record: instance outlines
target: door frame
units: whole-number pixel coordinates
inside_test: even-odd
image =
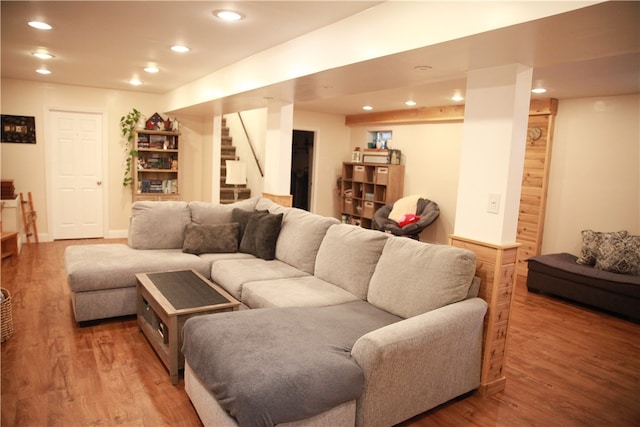
[[[103,211],[102,238],[108,237],[109,211],[108,196],[109,192],[108,149],[108,133],[107,128],[108,118],[108,114],[106,110],[99,109],[49,106],[44,106],[45,150],[45,173],[46,183],[45,187],[46,195],[46,204],[48,236],[46,240],[51,241],[55,240],[54,235],[54,210],[53,189],[52,185],[53,181],[53,167],[54,155],[52,145],[53,137],[52,133],[51,112],[61,112],[99,115],[101,120],[102,133],[101,137],[102,175],[102,199]]]
[[[308,202],[308,208],[309,212],[314,212],[315,206],[314,204],[315,200],[315,189],[314,178],[316,167],[316,148],[318,132],[317,130],[313,130],[298,128],[294,126],[292,130],[292,134],[291,149],[293,146],[293,132],[297,131],[308,132],[313,135],[312,144],[311,156],[309,163]],[[291,160],[291,164],[289,165],[289,169],[292,170],[293,164],[293,154],[292,152]]]

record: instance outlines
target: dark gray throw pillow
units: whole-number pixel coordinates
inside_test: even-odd
[[[244,235],[244,231],[248,222],[251,217],[255,215],[269,213],[268,211],[264,210],[256,210],[250,211],[238,208],[233,208],[231,215],[231,221],[239,223],[239,242],[241,242]]]
[[[236,222],[231,223],[210,225],[202,225],[188,224],[185,228],[185,237],[183,245],[183,252],[192,254],[215,253],[229,253],[238,251],[239,231],[239,224]]]
[[[257,213],[250,217],[245,228],[243,236],[240,242],[239,251],[251,254],[257,257],[267,260],[271,260],[275,259],[275,255],[276,243],[280,232],[283,214]]]

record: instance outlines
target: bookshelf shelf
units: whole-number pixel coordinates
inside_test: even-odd
[[[133,200],[180,200],[179,184],[180,180],[180,164],[181,152],[180,133],[167,131],[137,130],[134,136],[135,148],[137,155],[132,159],[135,170],[133,177]]]

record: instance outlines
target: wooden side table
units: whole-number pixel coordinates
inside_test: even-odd
[[[213,313],[238,310],[240,303],[220,287],[193,270],[183,270],[154,273],[136,274],[137,282],[137,317],[139,329],[146,337],[168,370],[173,386],[178,383],[180,369],[184,368],[184,357],[181,351],[182,345],[182,328],[186,320],[194,316]]]
[[[17,258],[19,252],[18,245],[18,232],[1,232],[1,255],[2,259],[9,257]]]

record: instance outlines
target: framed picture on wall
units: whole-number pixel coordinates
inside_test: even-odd
[[[29,116],[1,115],[1,142],[5,143],[19,143],[36,144],[35,117]]]

